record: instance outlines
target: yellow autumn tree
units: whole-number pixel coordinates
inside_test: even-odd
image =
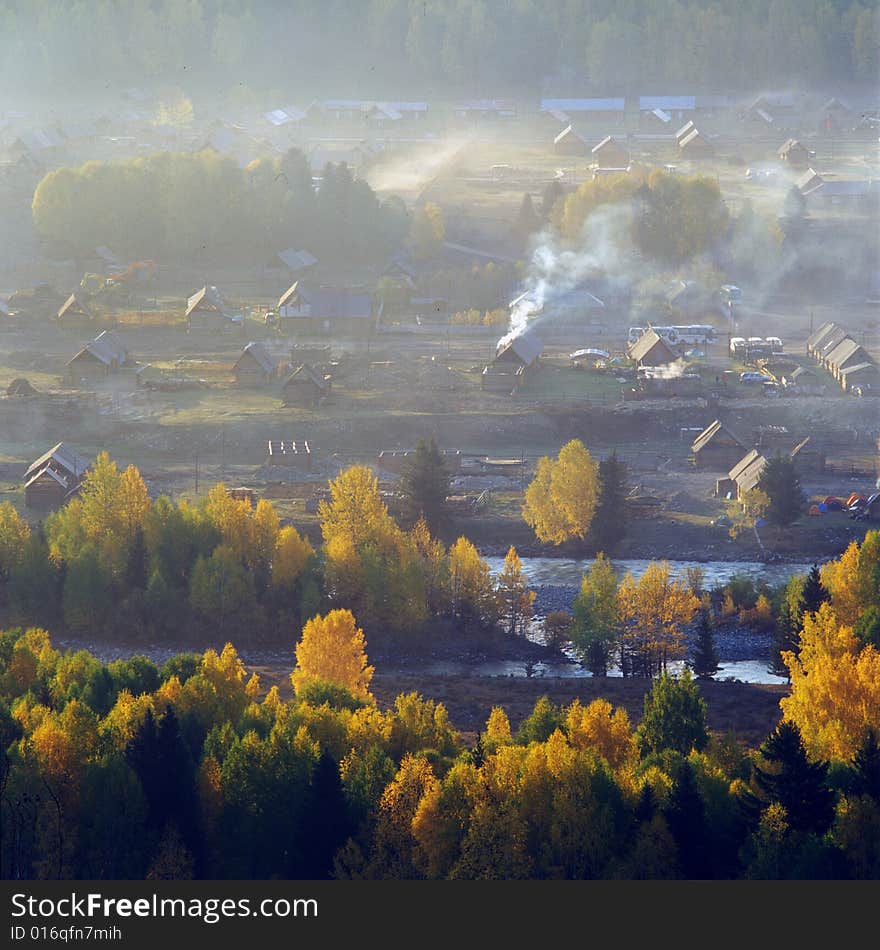
[[[591,749],[608,762],[614,770],[634,766],[638,759],[638,749],[627,712],[622,708],[613,709],[612,705],[604,699],[597,699],[584,708],[577,699],[567,709],[565,715],[565,727],[571,745],[576,749]]]
[[[620,585],[618,592],[619,611],[624,624],[622,660],[626,672],[649,677],[666,670],[668,662],[685,657],[684,629],[699,608],[699,602],[688,587],[672,580],[668,561],[651,562],[637,583],[628,572]]]
[[[784,652],[781,657],[790,671],[791,693],[780,701],[784,719],[795,723],[800,730],[807,751],[813,758],[850,761],[870,727],[880,733],[880,654],[871,646],[861,647],[851,628],[840,623],[832,606],[824,603],[814,615],[805,614],[799,654]]]
[[[323,616],[318,615],[305,624],[300,642],[296,645],[296,666],[290,678],[295,692],[300,693],[305,686],[317,681],[331,682],[347,689],[355,695],[364,698],[370,698],[369,685],[375,669],[367,664],[366,645],[363,630],[357,627],[354,615],[349,610],[336,609]]]
[[[522,564],[514,546],[510,546],[506,556],[504,568],[498,578],[498,598],[505,627],[510,635],[524,635],[527,627],[533,616],[533,606],[536,596],[535,592],[528,589],[522,570]]]
[[[30,536],[30,527],[21,517],[11,503],[7,501],[0,504],[0,582],[7,578],[10,570],[19,563],[23,552],[24,545]]]
[[[522,515],[540,541],[558,545],[573,538],[583,539],[590,528],[598,501],[599,489],[598,466],[580,440],[572,440],[562,447],[556,460],[546,457],[539,460],[535,477],[526,490]]]
[[[273,555],[271,559],[272,568],[271,575],[271,582],[273,587],[287,589],[292,587],[303,571],[307,562],[314,554],[314,550],[308,539],[301,537],[295,526],[285,526],[279,530],[275,539]]]
[[[324,543],[325,585],[332,601],[353,609],[364,623],[403,629],[422,623],[427,615],[424,590],[424,581],[415,542],[393,522],[379,492],[377,479],[367,466],[352,466],[329,483],[330,500],[320,502],[318,511]]]
[[[479,555],[473,544],[466,537],[460,537],[449,550],[448,565],[450,600],[450,611],[453,617],[463,620],[475,620],[490,622],[496,618],[498,604],[489,566]]]

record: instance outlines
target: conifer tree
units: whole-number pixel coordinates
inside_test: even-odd
[[[713,622],[710,603],[704,598],[698,617],[697,636],[693,650],[693,655],[689,665],[698,679],[710,679],[719,671],[719,659],[714,640],[713,629]]]

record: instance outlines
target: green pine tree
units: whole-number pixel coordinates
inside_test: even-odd
[[[420,517],[424,518],[432,533],[437,533],[444,527],[447,517],[447,506],[446,502],[450,489],[450,478],[445,459],[432,435],[428,440],[423,439],[418,442],[415,450],[407,460],[399,482],[399,488],[404,497],[406,517],[410,522],[415,523]]]

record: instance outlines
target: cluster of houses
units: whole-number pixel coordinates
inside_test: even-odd
[[[807,353],[826,369],[847,393],[858,396],[880,396],[880,369],[871,355],[849,333],[845,328],[834,322],[827,322],[820,327],[807,339]]]
[[[839,179],[817,173],[812,167],[808,167],[795,182],[795,186],[807,204],[826,209],[842,207],[851,212],[856,211],[866,212],[877,208],[880,203],[880,183],[872,179]]]
[[[626,171],[630,166],[630,152],[612,135],[607,135],[591,148],[588,139],[569,122],[553,139],[554,152],[561,155],[589,157],[595,168],[595,174]],[[693,120],[689,120],[675,132],[674,137],[681,158],[688,160],[700,160],[714,157],[716,151],[706,136],[700,133]]]
[[[720,470],[728,473],[716,482],[716,496],[743,501],[745,494],[755,488],[768,459],[777,453],[788,455],[795,463],[799,474],[821,474],[825,469],[826,455],[808,436],[792,444],[792,438],[785,427],[764,427],[751,434],[751,438],[745,439],[728,423],[716,419],[698,434],[691,446],[693,465],[702,470]]]

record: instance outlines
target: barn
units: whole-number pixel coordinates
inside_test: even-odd
[[[54,510],[62,506],[71,495],[77,491],[90,464],[65,443],[60,442],[30,465],[24,474],[25,490],[25,503],[28,508],[45,511]]]
[[[675,362],[679,358],[672,349],[657,333],[653,328],[648,328],[636,342],[629,347],[629,357],[639,366],[660,366]]]
[[[586,141],[573,129],[572,125],[568,124],[554,139],[553,146],[555,154],[578,156],[586,156],[590,150]]]
[[[256,387],[264,385],[272,379],[276,371],[276,362],[263,344],[256,342],[249,342],[244,348],[233,366],[233,372],[237,385],[243,387]]]
[[[313,367],[308,364],[302,363],[285,378],[282,387],[282,401],[284,406],[313,408],[321,402],[329,393],[331,389],[331,381],[315,371]]]
[[[703,430],[693,442],[691,448],[697,468],[728,470],[742,457],[747,448],[742,440],[725,424],[716,419]]]
[[[630,159],[629,152],[610,135],[608,135],[592,148],[591,153],[593,161],[603,168],[625,168],[629,165]]]
[[[87,306],[74,292],[67,299],[58,310],[56,318],[58,325],[66,329],[82,329],[91,327],[94,321],[94,316]]]

